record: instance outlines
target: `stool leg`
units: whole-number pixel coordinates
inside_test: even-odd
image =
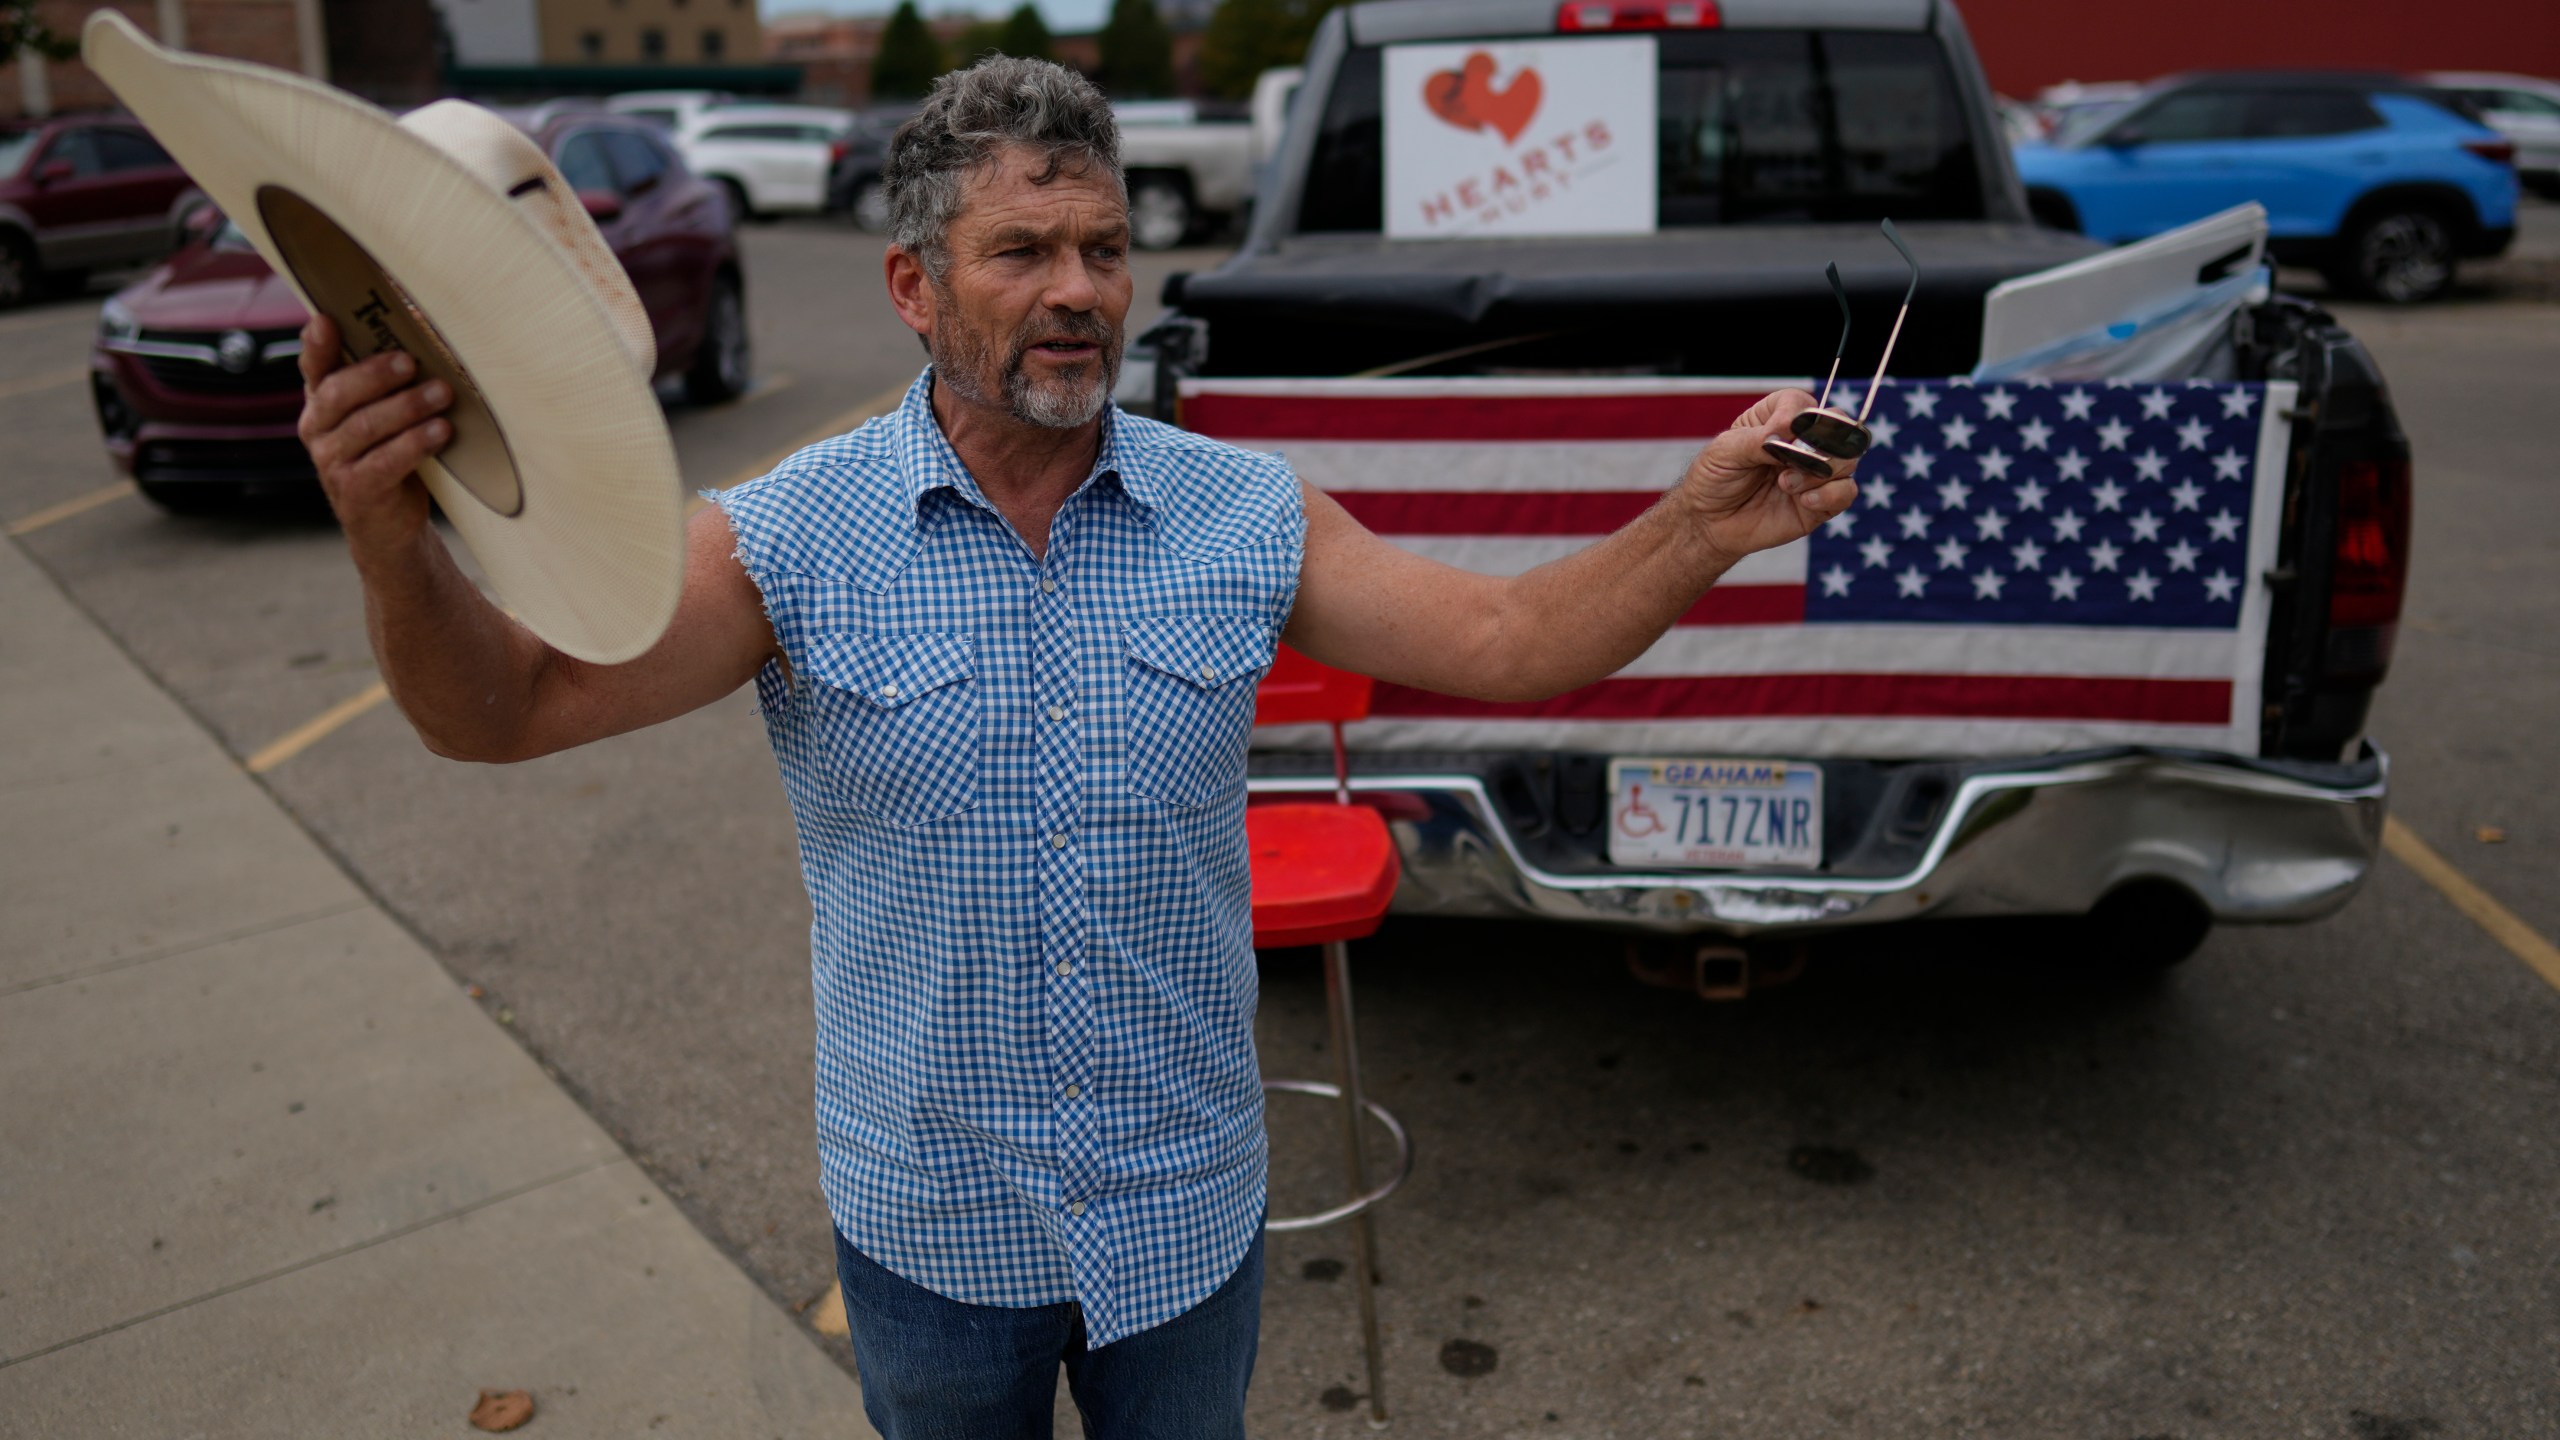
[[[1365,1100],[1361,1085],[1346,942],[1334,941],[1323,947],[1330,1036],[1340,1094],[1347,1199],[1356,1199],[1368,1191],[1360,1136]],[[1369,1390],[1371,1426],[1383,1426],[1388,1419],[1383,1399],[1383,1362],[1374,1293],[1375,1243],[1371,1215],[1365,1210],[1352,1217],[1356,1271]]]

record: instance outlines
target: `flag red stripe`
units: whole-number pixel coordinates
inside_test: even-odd
[[[1917,674],[1769,674],[1768,675],[1609,679],[1544,701],[1519,703],[1469,700],[1382,683],[1376,689],[1372,714],[1412,718],[1562,718],[1596,720],[1702,719],[1787,716],[2074,720],[2207,725],[2230,724],[2233,683],[2226,680],[2160,680],[2128,678]]]
[[[1419,536],[1489,535],[1609,535],[1639,516],[1660,497],[1655,493],[1622,491],[1562,492],[1538,491],[1334,491],[1330,496],[1372,531],[1384,535]]]
[[[1578,395],[1376,396],[1244,394],[1210,392],[1183,399],[1180,423],[1189,430],[1223,440],[1388,441],[1532,441],[1702,439],[1721,433],[1759,397],[1747,393]]]
[[[1640,492],[1335,492],[1332,497],[1375,532],[1386,536],[1607,535],[1642,513],[1658,497]],[[1804,620],[1805,586],[1797,585],[1724,585],[1712,589],[1675,622],[1681,626],[1801,624]]]
[[[1804,622],[1806,587],[1802,585],[1720,585],[1711,589],[1673,623],[1680,626],[1800,625]]]

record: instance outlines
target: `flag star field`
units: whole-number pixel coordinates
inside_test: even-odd
[[[1911,384],[1886,383],[1869,418],[1878,442],[1858,464],[1860,499],[1812,539],[1805,622],[1890,622],[2224,628],[2236,622],[2248,545],[2251,470],[2260,435],[2260,387],[2223,385]]]

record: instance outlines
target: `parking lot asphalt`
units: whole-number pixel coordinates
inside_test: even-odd
[[[2222,931],[2163,984],[2127,992],[2075,983],[2071,955],[2035,926],[1885,932],[1824,952],[1795,984],[1721,1007],[1630,981],[1615,940],[1544,926],[1401,922],[1355,951],[1370,1086],[1417,1134],[1420,1167],[1378,1220],[1396,1428],[1450,1436],[2526,1436],[2560,1432],[2560,994],[2405,865],[2387,860],[2343,914],[2312,926]],[[802,1306],[832,1281],[811,1141],[806,923],[788,816],[753,708],[743,694],[661,728],[503,771],[434,760],[389,706],[365,707],[264,770],[263,782],[782,1306]],[[2539,419],[2560,360],[2560,209],[2530,212],[2525,255],[2429,309],[2338,308],[2380,359],[2418,454],[2413,597],[2372,731],[2393,756],[2395,816],[2540,936],[2560,934],[2560,830],[2541,809],[2560,778],[2560,501]],[[183,520],[102,490],[112,482],[79,376],[98,295],[0,315],[0,524],[58,514],[16,541],[238,757],[256,756],[374,684],[354,579],[325,513],[280,500]],[[910,380],[923,358],[881,298],[876,238],[795,222],[745,234],[762,388],[737,405],[670,415],[689,483],[732,482]],[[1346,1235],[1275,1236],[1253,1417],[1259,1434],[1350,1435],[1365,1429]],[[1324,1074],[1322,992],[1306,955],[1267,956],[1261,1044],[1271,1074]],[[1275,1209],[1319,1198],[1329,1132],[1315,1106],[1274,1110]],[[1145,258],[1142,302],[1168,270],[1213,262],[1211,253]]]

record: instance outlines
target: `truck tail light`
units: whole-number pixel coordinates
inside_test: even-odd
[[[844,159],[851,149],[850,139],[839,138],[831,142],[829,149],[829,163],[831,167]]]
[[[2512,140],[2466,141],[2461,144],[2461,148],[2472,155],[2499,164],[2514,165],[2516,148]]]
[[[1557,8],[1557,30],[1569,33],[1649,30],[1717,28],[1722,20],[1716,0],[1568,0]]]
[[[2404,600],[2411,522],[2411,483],[2407,458],[2350,463],[2339,478],[2336,539],[2331,565],[2328,638],[2323,670],[2331,679],[2379,679],[2388,667]]]

